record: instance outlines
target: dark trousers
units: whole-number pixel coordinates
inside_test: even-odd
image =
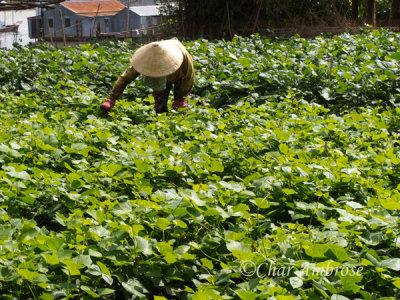
[[[159,113],[168,112],[168,105],[167,107],[169,95],[172,88],[172,83],[167,83],[166,85],[166,89],[161,91],[154,91],[153,94],[152,94],[155,100],[155,109],[156,113]],[[184,100],[184,96],[178,95],[176,91],[179,89],[180,81],[179,79],[179,81],[174,83],[174,102],[183,102]]]

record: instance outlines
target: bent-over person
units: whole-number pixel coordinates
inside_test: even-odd
[[[131,64],[119,77],[113,87],[108,98],[100,107],[104,114],[108,114],[114,106],[116,101],[121,95],[128,84],[134,80],[140,75],[144,75],[143,83],[153,90],[153,94],[155,101],[155,111],[158,113],[168,112],[167,106],[169,94],[173,85],[174,101],[172,105],[173,109],[185,108],[188,106],[187,97],[193,85],[195,73],[194,75],[193,59],[181,42],[177,40],[165,40],[163,41],[153,42],[145,45],[136,50],[131,59]]]

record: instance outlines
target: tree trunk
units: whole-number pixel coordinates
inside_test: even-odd
[[[389,25],[392,25],[396,26],[400,25],[400,0],[392,0],[391,11],[391,24]]]
[[[352,0],[352,20],[354,21],[358,20],[358,13],[359,1],[357,0]]]
[[[366,20],[367,24],[372,25],[374,28],[376,25],[376,0],[366,0],[366,8],[365,6],[366,14]]]

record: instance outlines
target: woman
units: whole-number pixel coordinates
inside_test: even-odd
[[[109,97],[100,107],[105,114],[108,114],[114,106],[116,101],[120,96],[128,84],[142,74],[144,77],[144,84],[152,89],[155,102],[155,112],[160,113],[168,111],[167,104],[170,91],[174,84],[174,98],[173,109],[186,108],[188,104],[186,98],[193,85],[194,79],[194,74],[193,59],[179,40],[166,40],[164,41],[153,42],[139,48],[132,57],[131,64],[119,77],[113,87]]]

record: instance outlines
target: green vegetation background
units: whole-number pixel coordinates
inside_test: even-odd
[[[111,116],[102,118],[98,106],[107,96],[118,75],[125,69],[137,44],[130,41],[79,46],[75,48],[57,49],[50,46],[18,46],[11,50],[0,49],[0,292],[2,299],[137,299],[398,299],[400,284],[399,213],[400,205],[399,108],[396,100],[399,95],[399,35],[384,31],[372,31],[354,35],[276,40],[255,36],[224,41],[198,40],[184,43],[194,58],[197,76],[190,109],[185,113],[154,114],[153,99],[139,80],[128,87]],[[266,270],[272,267],[290,270],[282,276],[271,276]],[[356,269],[362,272],[355,274],[346,271]]]

